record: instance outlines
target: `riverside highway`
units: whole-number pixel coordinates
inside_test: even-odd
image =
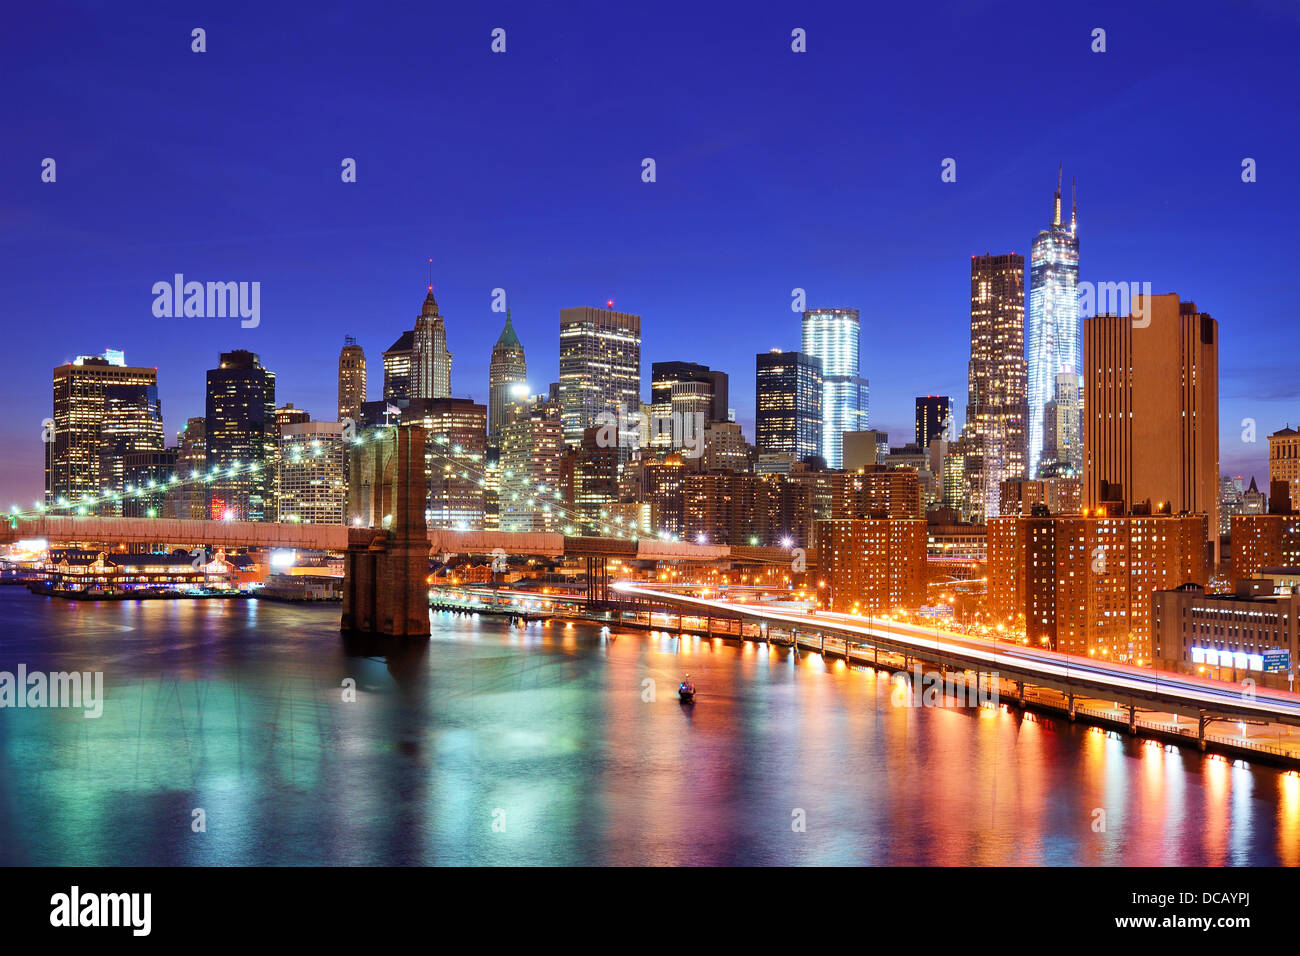
[[[617,594],[649,604],[704,615],[788,628],[806,638],[810,634],[826,635],[954,668],[993,672],[1003,679],[1051,689],[1067,695],[1114,701],[1129,708],[1131,723],[1137,709],[1198,717],[1202,737],[1207,723],[1214,720],[1265,721],[1300,727],[1300,694],[1138,667],[1008,643],[972,639],[940,630],[875,618],[821,612],[811,613],[783,607],[735,603],[646,588],[628,580],[612,584]]]

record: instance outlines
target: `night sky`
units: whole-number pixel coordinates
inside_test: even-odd
[[[754,352],[800,346],[791,289],[806,288],[809,306],[861,309],[863,374],[871,381],[871,425],[910,441],[916,394],[951,394],[963,415],[969,345],[969,259],[974,253],[1028,252],[1033,235],[1048,222],[1059,161],[1079,183],[1081,280],[1152,282],[1153,292],[1176,292],[1221,322],[1222,470],[1266,479],[1267,433],[1300,420],[1297,158],[1300,154],[1300,6],[1294,2],[837,4],[654,3],[382,4],[12,4],[1,37],[0,235],[6,341],[0,364],[0,503],[29,505],[42,494],[41,420],[51,414],[50,369],[80,354],[122,348],[130,365],[157,366],[169,444],[187,416],[203,413],[204,373],[225,349],[250,348],[278,375],[277,401],[335,417],[337,351],[351,333],[370,359],[370,398],[381,396],[381,351],[415,322],[433,257],[435,291],[447,322],[454,394],[486,402],[488,358],[504,317],[491,311],[492,289],[505,288],[536,392],[558,377],[558,310],[606,302],[643,317],[644,398],[652,360],[696,360],[732,374],[732,404],[753,441]],[[242,330],[237,319],[154,318],[151,286],[179,272],[194,280],[261,282],[261,326]],[[357,183],[340,182],[342,158],[357,159]],[[207,53],[190,52],[192,28],[207,30]],[[957,182],[940,182],[940,161],[957,159]],[[1241,182],[1242,158],[1257,160],[1258,182]],[[793,28],[806,29],[808,53],[790,51]],[[1256,419],[1258,443],[1243,444],[1241,420]],[[656,159],[657,183],[641,182],[642,158]],[[43,158],[57,160],[57,182],[41,182]],[[495,27],[506,29],[506,53],[489,51]],[[1106,53],[1090,51],[1094,27],[1106,29]]]

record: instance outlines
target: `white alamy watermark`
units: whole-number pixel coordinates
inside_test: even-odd
[[[1150,323],[1149,303],[1152,295],[1152,282],[1098,282],[1082,281],[1077,284],[1080,316],[1087,317],[1101,315],[1132,316],[1134,328],[1146,328]]]
[[[239,317],[243,328],[256,328],[260,323],[260,281],[212,282],[185,281],[183,274],[176,273],[171,283],[160,281],[153,284],[153,315],[158,318],[216,318]]]
[[[141,937],[151,935],[151,893],[82,893],[78,886],[73,885],[68,893],[58,893],[51,896],[50,926],[58,928],[92,927],[97,928],[130,927],[134,936]]]
[[[914,665],[911,673],[900,672],[894,676],[894,685],[891,691],[891,704],[896,707],[964,707],[997,706],[999,697],[998,692],[999,679],[997,673],[979,672],[971,682],[963,671],[949,671],[945,674],[937,671],[922,671],[920,665]],[[947,703],[950,697],[954,703]]]
[[[83,709],[85,718],[100,718],[103,712],[103,672],[29,672],[24,664],[19,664],[16,672],[0,671],[0,708],[74,708]]]
[[[597,428],[596,442],[598,447],[605,448],[621,447],[635,449],[649,447],[655,439],[662,436],[669,439],[674,450],[680,450],[682,457],[695,459],[703,455],[705,419],[704,412],[673,412],[666,415],[657,415],[629,411],[621,405],[613,412],[604,411],[597,414],[595,421]]]

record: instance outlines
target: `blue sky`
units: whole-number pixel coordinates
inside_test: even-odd
[[[957,3],[936,5],[583,3],[389,6],[385,4],[23,4],[10,11],[0,48],[7,93],[0,105],[0,272],[6,297],[6,347],[0,357],[0,501],[29,504],[42,490],[40,420],[50,415],[50,369],[76,355],[121,347],[132,364],[156,366],[169,436],[203,407],[204,373],[225,349],[251,348],[279,375],[278,397],[331,419],[342,336],[356,335],[371,361],[371,398],[380,394],[380,352],[415,321],[431,258],[454,361],[453,393],[487,400],[487,363],[503,317],[491,311],[492,289],[505,288],[536,389],[557,378],[559,309],[607,301],[643,317],[645,389],[652,360],[694,359],[731,373],[733,406],[752,441],[754,352],[800,343],[790,290],[806,288],[810,306],[861,309],[863,374],[872,382],[872,425],[910,439],[915,395],[944,392],[964,406],[969,339],[969,259],[973,253],[1027,251],[1049,214],[1058,161],[1079,181],[1081,280],[1141,281],[1194,302],[1221,322],[1222,470],[1266,477],[1266,433],[1300,418],[1296,156],[1300,155],[1299,6],[1295,3]],[[179,272],[194,280],[261,282],[261,325],[243,330],[236,319],[155,319],[151,286]],[[342,158],[357,159],[357,183],[340,182]],[[207,53],[190,52],[192,28],[207,30]],[[1241,182],[1242,158],[1257,160],[1258,182]],[[1242,443],[1242,418],[1257,421],[1259,442]],[[806,29],[808,53],[790,51],[793,28]],[[957,182],[940,182],[943,158],[957,159]],[[57,182],[41,183],[42,158],[57,160]],[[657,182],[641,182],[642,158],[655,158]],[[1106,53],[1090,51],[1093,28],[1106,29]],[[495,27],[506,29],[506,53],[489,51]]]

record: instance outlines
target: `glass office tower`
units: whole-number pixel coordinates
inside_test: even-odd
[[[1048,403],[1056,397],[1057,375],[1067,372],[1078,375],[1080,371],[1080,322],[1077,293],[1078,271],[1077,203],[1072,203],[1072,214],[1068,225],[1062,222],[1061,177],[1058,169],[1058,186],[1055,194],[1053,218],[1049,228],[1041,231],[1032,242],[1027,317],[1027,348],[1029,415],[1028,458],[1027,478],[1035,478],[1043,455],[1045,434],[1044,418]],[[1067,436],[1057,436],[1058,445]]]
[[[802,353],[820,360],[822,372],[822,418],[823,422],[822,453],[828,468],[842,468],[843,432],[865,430],[868,426],[868,382],[860,377],[859,336],[860,332],[859,313],[857,309],[823,309],[803,312]]]

